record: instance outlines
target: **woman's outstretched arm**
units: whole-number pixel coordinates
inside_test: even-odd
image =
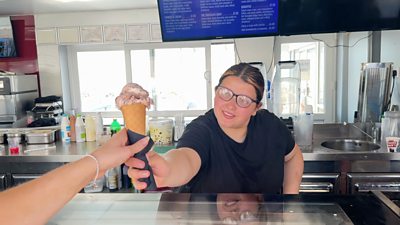
[[[98,168],[99,177],[103,175],[107,169],[115,167],[123,163],[134,154],[144,148],[148,142],[149,138],[147,137],[130,146],[126,146],[127,140],[127,133],[125,129],[115,135],[105,144],[91,154],[94,157],[84,157],[74,162],[67,164],[49,172],[41,177],[5,191],[0,192],[0,217],[3,224],[44,224],[81,190],[85,186],[94,179]]]

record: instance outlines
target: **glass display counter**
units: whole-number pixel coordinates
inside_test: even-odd
[[[139,225],[156,224],[311,224],[315,225],[324,224],[332,225],[337,224],[369,224],[373,225],[384,224],[400,224],[400,218],[394,213],[372,193],[348,196],[342,195],[323,195],[317,194],[295,195],[232,194],[188,194],[166,193],[130,194],[109,194],[99,193],[97,194],[79,194],[51,219],[48,224],[135,224]]]

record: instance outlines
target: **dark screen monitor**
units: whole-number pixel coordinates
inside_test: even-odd
[[[279,0],[280,9],[279,14],[279,34],[284,35],[305,34],[320,33],[337,32],[370,31],[400,29],[400,0]]]
[[[11,22],[10,17],[0,17],[0,58],[15,57],[17,56],[17,53],[15,44],[13,31]]]
[[[200,40],[211,39],[266,36],[278,35],[278,0],[158,0],[158,5],[163,42],[174,41]]]

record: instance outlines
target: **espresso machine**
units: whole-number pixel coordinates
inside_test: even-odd
[[[26,111],[31,110],[34,104],[34,99],[39,97],[38,86],[38,80],[36,75],[29,75],[9,74],[5,75],[0,73],[0,128],[24,127],[26,125],[25,121],[26,115]]]

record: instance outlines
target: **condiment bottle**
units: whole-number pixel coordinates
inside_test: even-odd
[[[118,173],[117,168],[112,168],[106,171],[106,185],[108,188],[110,192],[114,192],[118,190]]]
[[[114,118],[112,123],[111,124],[110,129],[111,127],[111,136],[120,131],[121,130],[121,126],[119,122],[118,123],[117,119]]]
[[[71,139],[70,138],[70,122],[67,115],[65,114],[63,114],[61,122],[61,134],[62,142],[66,143],[70,143]]]
[[[86,140],[86,136],[85,125],[83,121],[83,119],[80,114],[78,114],[76,120],[75,126],[76,136],[76,142],[84,142]]]
[[[96,124],[96,141],[100,141],[101,139],[102,134],[103,136],[103,120],[100,112],[97,112],[95,120]]]
[[[72,142],[75,142],[76,140],[76,130],[75,126],[76,122],[76,117],[74,115],[70,115],[70,138]]]
[[[89,115],[86,115],[85,118],[86,136],[86,141],[88,142],[92,141],[96,141],[96,126],[95,121],[93,117]]]

